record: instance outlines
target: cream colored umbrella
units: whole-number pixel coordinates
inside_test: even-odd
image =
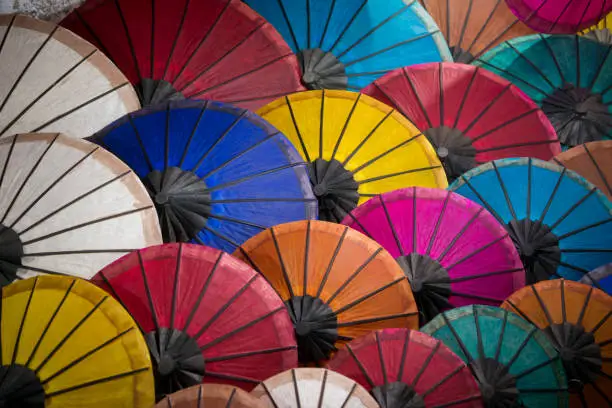
[[[263,407],[274,408],[292,408],[296,407],[307,408],[379,408],[378,404],[370,394],[363,387],[347,377],[330,370],[319,368],[299,368],[286,371],[276,375],[264,381],[250,393],[263,403]]]
[[[89,136],[116,119],[140,107],[136,93],[126,78],[113,63],[91,44],[65,29],[54,24],[21,15],[0,15],[0,137],[29,132],[60,132],[72,137],[82,138]]]
[[[17,278],[23,278],[42,273],[73,275],[88,279],[104,266],[130,251],[162,242],[157,216],[146,190],[137,177],[125,164],[104,149],[84,140],[70,138],[59,134],[22,134],[0,140],[0,287]]]

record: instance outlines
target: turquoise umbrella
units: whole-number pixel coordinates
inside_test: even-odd
[[[612,138],[612,46],[597,42],[581,36],[573,35],[545,35],[539,34],[512,39],[503,43],[476,60],[473,64],[487,69],[511,81],[519,87],[541,106],[555,128],[562,144],[570,147],[592,141]]]
[[[566,376],[559,355],[544,333],[531,324],[512,313],[496,307],[477,305],[471,305],[444,312],[423,327],[421,331],[441,341],[468,364],[479,384],[486,407],[567,407],[568,401]]]

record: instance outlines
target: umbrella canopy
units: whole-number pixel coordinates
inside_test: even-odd
[[[408,121],[399,113],[387,106],[367,96],[345,91],[311,91],[284,97],[261,109],[258,113],[287,136],[309,164],[310,180],[319,203],[319,220],[339,222],[360,203],[377,194],[413,185],[446,188],[447,181],[441,164],[427,139]]]
[[[282,302],[264,278],[246,265],[221,251],[204,246],[185,244],[165,244],[144,249],[127,255],[100,271],[91,281],[114,295],[130,313],[139,325],[153,359],[157,395],[161,396],[203,382],[215,382],[231,384],[249,390],[261,380],[297,365],[296,347],[290,319]]]
[[[154,408],[252,408],[263,408],[264,406],[254,397],[242,389],[232,386],[220,384],[204,384],[190,387],[176,392],[167,396],[156,404]]]
[[[129,165],[142,179],[156,205],[165,242],[181,241],[204,244],[230,252],[249,238],[270,226],[295,220],[316,218],[317,205],[309,183],[306,165],[286,138],[266,122],[250,112],[217,102],[178,101],[143,110],[123,118],[95,135],[92,140],[108,149]]]
[[[342,223],[376,240],[394,257],[408,278],[420,313],[422,324],[430,320],[443,310],[474,303],[482,303],[497,306],[514,291],[524,286],[524,272],[520,258],[508,233],[491,214],[479,205],[457,194],[438,189],[410,188],[384,194],[370,200],[349,214]]]
[[[458,63],[440,63],[412,66],[391,72],[367,87],[363,92],[393,107],[402,113],[424,133],[435,149],[450,181],[478,165],[499,158],[528,156],[548,160],[561,151],[556,133],[546,115],[519,89],[506,80],[483,69]]]
[[[453,58],[455,62],[469,63],[491,48],[503,41],[520,36],[531,34],[533,31],[519,20],[509,9],[504,0],[418,0],[436,22],[450,47]]]
[[[135,86],[143,106],[154,105],[168,100],[185,98],[212,99],[232,103],[245,108],[254,109],[280,96],[303,89],[300,83],[298,61],[290,49],[273,27],[239,0],[89,0],[65,18],[61,24],[99,47],[126,75]]]
[[[590,285],[595,287],[605,292],[610,295],[612,295],[612,263],[610,263],[597,268],[585,275],[580,281],[581,283]]]
[[[268,280],[285,302],[293,323],[298,343],[299,361],[304,364],[320,362],[329,358],[337,347],[371,330],[388,327],[418,328],[417,310],[409,285],[400,267],[386,251],[372,240],[345,226],[318,221],[301,221],[278,226],[261,233],[245,243],[234,255],[248,262]]]
[[[140,107],[136,93],[122,73],[96,48],[71,32],[52,23],[45,22],[21,15],[0,15],[0,103],[0,137],[7,137],[17,133],[34,132],[60,132],[76,138],[87,137],[112,121]]]
[[[612,76],[610,70],[612,45],[607,45],[576,35],[543,35],[539,34],[517,38],[504,43],[485,54],[473,63],[481,66],[511,81],[518,86],[541,107],[552,123],[562,144],[573,146],[592,141],[612,138]]]
[[[350,343],[331,360],[327,367],[355,380],[369,391],[383,408],[400,407],[450,406],[465,408],[481,408],[482,404],[479,387],[468,367],[460,358],[441,342],[423,333],[406,329],[387,329],[370,333]]]
[[[612,140],[586,143],[568,150],[556,156],[553,160],[558,164],[574,171],[592,183],[604,193],[610,199],[612,199],[612,163],[609,158],[612,158]]]
[[[365,389],[350,379],[333,371],[319,368],[298,368],[279,374],[264,381],[256,388],[251,393],[262,402],[263,406],[269,408],[292,408],[296,407],[307,408],[333,408],[342,407],[365,408],[378,408],[378,405]]]
[[[546,333],[554,347],[558,350],[560,358],[567,374],[571,405],[579,407],[600,407],[612,405],[610,390],[612,386],[612,324],[609,319],[612,309],[612,297],[595,288],[575,282],[559,279],[550,281],[541,282],[518,291],[508,298],[501,307],[516,313]]]
[[[147,192],[134,173],[123,163],[108,152],[89,142],[57,134],[22,134],[0,140],[0,249],[0,287],[16,279],[29,277],[41,273],[71,275],[88,279],[100,269],[124,254],[141,247],[161,243],[158,220]]]
[[[608,13],[606,17],[593,26],[587,29],[582,31],[582,33],[585,37],[607,44],[612,44],[612,13]]]
[[[612,1],[608,0],[602,0],[598,2],[575,0],[506,0],[506,2],[514,14],[519,17],[522,21],[536,31],[546,33],[563,33],[572,34],[580,30],[588,27],[600,21],[608,12],[612,11]]]
[[[472,170],[456,181],[449,189],[466,197],[485,207],[490,212],[506,227],[519,252],[525,268],[527,283],[533,283],[551,278],[562,277],[576,281],[595,267],[612,261],[612,203],[594,186],[572,171],[553,164],[534,159],[521,158],[495,161]]]
[[[300,63],[303,83],[309,89],[342,89],[359,90],[386,72],[409,64],[452,60],[447,44],[432,18],[416,0],[362,0],[356,1],[312,0],[243,0],[250,6],[273,24],[298,56]]]
[[[485,406],[490,407],[567,407],[566,376],[557,351],[544,333],[536,327],[514,314],[499,308],[481,305],[471,305],[443,312],[420,330],[441,341],[467,363],[480,386]]]
[[[121,305],[97,287],[83,280],[56,276],[41,276],[12,284],[2,289],[2,307],[1,326],[2,356],[0,397],[5,407],[24,407],[73,408],[86,406],[94,408],[121,407],[150,408],[154,401],[154,389],[151,371],[151,363],[144,340],[133,320]]]

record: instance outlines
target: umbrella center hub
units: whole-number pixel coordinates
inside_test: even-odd
[[[359,196],[358,189],[359,185],[355,180],[352,172],[346,170],[340,162],[334,159],[330,161],[319,158],[309,164],[309,175],[311,184],[319,205],[319,219],[325,221],[339,222],[351,211],[356,208],[359,200]]]
[[[435,149],[438,156],[443,165],[449,180],[453,180],[477,165],[475,158],[477,153],[472,144],[472,140],[464,134],[461,130],[445,126],[430,128],[423,132]]]
[[[607,106],[604,102],[601,94],[593,93],[591,89],[583,88],[568,83],[557,89],[542,101],[542,109],[548,117],[555,128],[561,142],[566,145],[573,146],[588,142],[602,139],[612,131],[612,120]]]
[[[554,234],[548,226],[540,222],[529,219],[524,219],[520,220],[512,220],[506,227],[517,249],[523,263],[526,273],[526,277],[529,284],[544,280],[548,280],[552,276],[556,275],[556,271],[561,259],[561,254],[558,237]]]
[[[17,277],[17,272],[22,264],[21,260],[24,254],[23,245],[18,234],[13,229],[0,224],[0,287],[11,282]]]
[[[156,169],[143,178],[144,185],[155,204],[162,230],[164,242],[187,242],[195,238],[198,234],[207,224],[211,211],[211,194],[203,180],[192,172],[176,167],[169,167],[161,171]]]
[[[205,361],[199,346],[194,338],[182,331],[175,329],[162,328],[146,333],[145,337],[154,365],[155,388],[159,398],[171,393],[183,387],[200,384],[205,374]]]
[[[173,100],[178,100],[185,99],[182,93],[175,89],[173,85],[169,82],[164,80],[156,80],[149,78],[144,78],[135,88],[143,109],[145,107],[159,104]]]
[[[470,363],[471,368],[475,378],[478,381],[484,403],[486,407],[509,406],[515,406],[518,402],[519,393],[516,383],[516,378],[508,372],[507,368],[499,362],[491,358],[481,358]]]
[[[17,364],[5,365],[0,366],[0,376],[3,380],[3,385],[0,389],[0,406],[8,408],[45,408],[45,395],[43,386],[34,371],[24,366]]]
[[[379,404],[381,408],[425,408],[426,406],[423,397],[416,393],[414,389],[408,385],[402,382],[397,381],[392,383],[377,386],[372,389],[371,393]]]
[[[306,49],[299,52],[298,57],[300,63],[302,74],[302,81],[305,87],[311,90],[324,89],[347,89],[348,79],[346,74],[344,65],[330,52],[326,52],[318,48]]]
[[[571,392],[579,392],[585,385],[596,381],[601,372],[603,361],[600,347],[595,340],[593,333],[587,331],[581,326],[567,322],[559,324],[554,324],[548,327],[544,330],[558,351],[568,377],[568,383]]]
[[[295,330],[298,346],[298,356],[300,363],[306,364],[311,363],[315,363],[329,358],[332,352],[336,351],[335,343],[338,339],[337,322],[337,318],[331,307],[318,298],[307,295],[305,296],[295,296],[285,302]]]
[[[470,64],[475,59],[473,55],[473,54],[459,46],[460,45],[456,45],[451,47],[450,46],[450,50],[453,58],[453,61],[457,63],[461,63]]]
[[[409,280],[418,308],[420,315],[421,325],[430,320],[442,311],[452,307],[448,301],[451,294],[450,278],[447,270],[437,261],[426,255],[416,253],[411,254],[395,258]]]

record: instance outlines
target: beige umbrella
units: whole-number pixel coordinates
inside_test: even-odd
[[[251,393],[268,408],[292,408],[296,407],[305,408],[379,408],[378,404],[374,399],[363,387],[347,377],[330,370],[318,368],[297,368],[278,374],[266,380],[254,389]]]
[[[0,137],[6,137],[17,133],[34,132],[58,132],[80,138],[89,136],[116,119],[140,107],[137,96],[131,85],[117,67],[92,45],[69,31],[52,23],[45,22],[21,15],[0,15]]]
[[[233,386],[220,384],[203,384],[190,387],[176,392],[167,396],[156,404],[154,408],[255,408],[265,408],[265,405],[247,392],[239,388]]]
[[[17,278],[22,278],[41,273],[66,274],[88,279],[104,266],[130,251],[162,242],[157,216],[146,190],[137,177],[126,165],[110,153],[92,143],[58,134],[22,134],[0,140],[0,287]]]

